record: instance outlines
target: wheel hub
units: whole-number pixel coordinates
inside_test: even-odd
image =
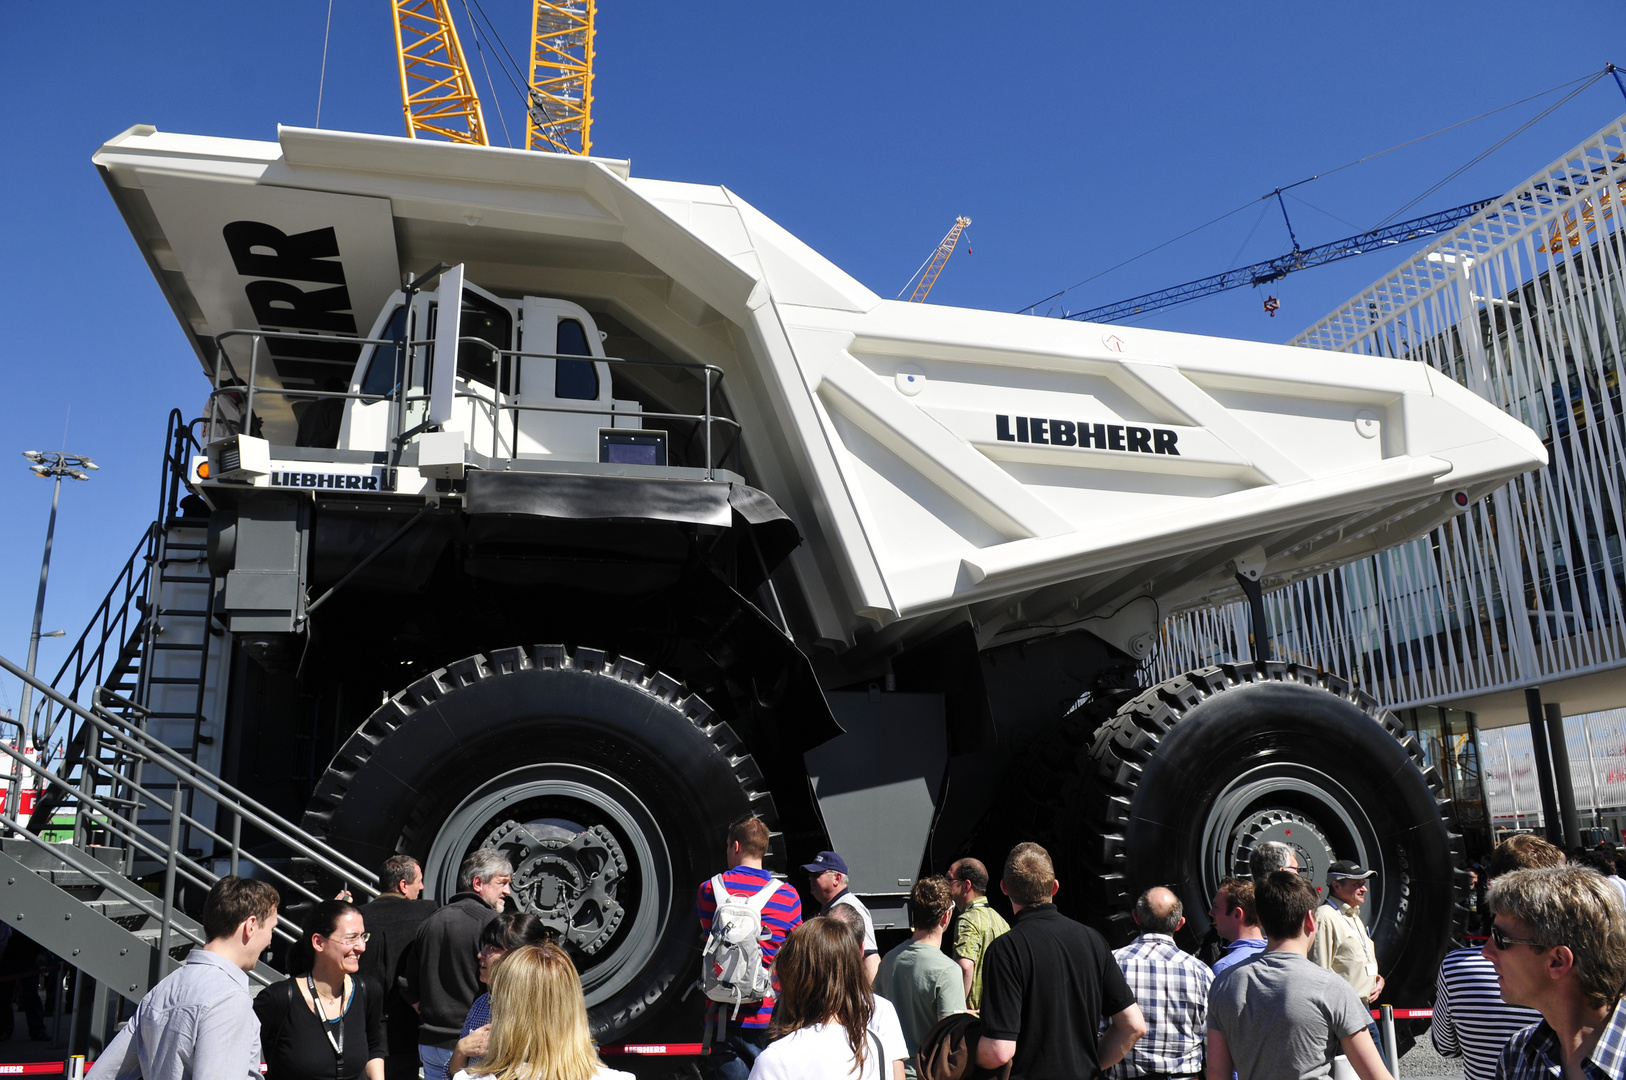
[[[514,867],[511,890],[518,909],[535,914],[549,929],[591,957],[612,938],[626,911],[615,895],[620,881],[627,871],[627,857],[614,835],[602,825],[578,830],[543,820],[524,824],[509,819],[487,836],[481,846],[503,850]]]
[[[1249,876],[1248,857],[1256,844],[1273,839],[1290,845],[1319,895],[1325,896],[1326,873],[1335,859],[1352,859],[1377,872],[1369,902],[1372,911],[1382,910],[1383,890],[1401,883],[1385,883],[1390,868],[1383,865],[1382,849],[1366,810],[1331,775],[1300,762],[1273,762],[1234,777],[1215,798],[1202,834],[1202,895],[1210,898],[1224,876]]]
[[[1270,841],[1285,843],[1294,851],[1300,867],[1308,869],[1307,876],[1319,894],[1323,892],[1326,872],[1335,857],[1333,844],[1313,821],[1301,814],[1277,808],[1269,808],[1250,814],[1233,832],[1233,873],[1239,876],[1248,876],[1250,855],[1258,844]]]

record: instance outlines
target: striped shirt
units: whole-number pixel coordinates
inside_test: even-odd
[[[788,933],[802,922],[801,901],[795,889],[786,882],[780,881],[762,912],[763,926],[771,935],[760,943],[764,966],[771,969],[778,950]],[[727,870],[722,878],[728,894],[734,896],[753,896],[775,878],[765,869],[741,865]],[[709,934],[717,906],[711,879],[707,879],[700,887],[695,908],[703,934]],[[749,1029],[765,1029],[771,1019],[775,996],[771,991],[754,1014],[742,1015],[740,1026]],[[775,977],[773,987],[776,992],[779,984]]]
[[[1520,1031],[1510,1039],[1502,1054],[1497,1071],[1497,1080],[1559,1080],[1563,1073],[1561,1048],[1557,1036],[1545,1020]],[[1618,1004],[1592,1052],[1581,1064],[1581,1072],[1590,1080],[1626,1080],[1626,1001]]]
[[[1203,1073],[1208,997],[1215,976],[1208,966],[1180,949],[1170,935],[1146,933],[1113,954],[1145,1018],[1149,1032],[1134,1045],[1123,1061],[1105,1071],[1110,1080],[1122,1080],[1157,1073],[1178,1076],[1195,1076]]]
[[[1542,1019],[1537,1010],[1507,1004],[1502,1000],[1497,976],[1491,963],[1475,948],[1459,948],[1445,955],[1438,977],[1435,1010],[1429,1035],[1434,1049],[1443,1056],[1463,1058],[1465,1080],[1495,1080],[1498,1060],[1512,1035]]]

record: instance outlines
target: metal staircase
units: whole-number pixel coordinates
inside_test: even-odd
[[[303,930],[286,909],[324,900],[310,883],[324,879],[343,883],[353,894],[376,896],[376,875],[308,834],[144,731],[145,708],[102,687],[87,710],[2,656],[0,669],[26,681],[77,722],[87,737],[72,776],[63,775],[4,743],[0,747],[13,786],[42,786],[55,794],[56,813],[49,818],[20,816],[16,800],[6,800],[0,823],[10,836],[0,842],[0,917],[95,981],[83,1031],[76,1017],[76,1048],[101,1046],[107,1030],[109,993],[135,1001],[205,939],[201,926],[187,914],[224,871],[272,881],[283,898],[276,936],[286,944],[300,939]],[[222,829],[200,820],[187,808],[207,802]],[[264,963],[250,975],[259,987],[281,977]],[[243,846],[245,826],[257,837],[253,853]]]
[[[77,1007],[72,1042],[76,1052],[99,1050],[111,1026],[114,996],[135,1001],[205,939],[201,925],[189,915],[224,872],[269,880],[284,898],[276,936],[287,944],[303,936],[289,909],[324,900],[314,882],[341,882],[359,898],[376,895],[376,875],[218,778],[229,639],[212,620],[215,584],[208,569],[204,521],[186,514],[181,482],[197,444],[178,412],[170,417],[159,512],[55,678],[48,684],[0,656],[0,668],[32,685],[41,700],[29,729],[43,761],[0,743],[0,773],[13,791],[40,790],[33,815],[21,815],[18,798],[5,798],[0,820],[0,917],[78,970]],[[250,976],[256,987],[278,979],[280,974],[263,963]]]

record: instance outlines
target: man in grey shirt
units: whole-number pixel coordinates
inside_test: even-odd
[[[253,1010],[247,974],[270,943],[281,897],[269,883],[228,876],[217,881],[206,897],[202,921],[209,943],[192,951],[184,965],[157,984],[143,998],[129,1022],[101,1054],[86,1080],[261,1080],[260,1024]]]
[[[1308,953],[1315,934],[1318,898],[1312,886],[1293,870],[1276,870],[1255,884],[1255,906],[1267,939],[1266,949],[1252,961],[1234,966],[1216,978],[1209,996],[1206,1073],[1208,1080],[1229,1080],[1234,1072],[1248,1080],[1308,1080],[1328,1076],[1340,1049],[1362,1080],[1393,1080],[1367,1029],[1369,1012],[1346,980],[1309,962]]]

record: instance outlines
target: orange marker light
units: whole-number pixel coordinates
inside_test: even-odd
[[[210,474],[209,462],[205,461],[200,463],[197,469],[197,474],[199,479],[208,479]]]

